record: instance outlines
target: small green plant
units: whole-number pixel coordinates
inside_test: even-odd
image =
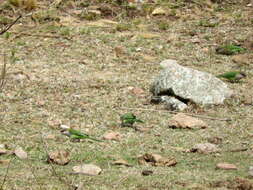
[[[228,45],[223,45],[217,48],[216,47],[216,52],[219,54],[228,55],[232,55],[240,53],[245,51],[246,49],[236,45],[230,44],[226,44]]]
[[[218,26],[218,23],[217,22],[213,22],[206,20],[200,20],[198,24],[199,26],[208,27],[214,27]]]
[[[167,23],[168,22],[162,21],[158,23],[158,28],[161,30],[168,30],[169,28],[169,24]]]
[[[67,27],[62,27],[59,32],[60,32],[61,35],[65,36],[69,36],[71,32],[71,29]]]
[[[121,23],[116,26],[116,30],[121,32],[122,31],[126,31],[130,29],[131,27],[131,25],[127,23],[125,24],[126,23]]]
[[[3,36],[5,39],[9,39],[11,35],[11,33],[9,32],[5,32],[3,35]]]

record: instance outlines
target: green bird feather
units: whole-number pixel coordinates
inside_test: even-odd
[[[137,118],[133,113],[127,113],[125,114],[120,117],[121,121],[121,125],[124,126],[131,126],[129,127],[133,126],[133,125],[135,122],[144,123],[142,120],[138,119]]]
[[[246,77],[245,73],[237,71],[233,71],[231,72],[227,72],[223,74],[218,75],[217,77],[222,78],[224,78],[232,82],[236,82],[240,80],[241,79]]]
[[[77,130],[70,128],[65,131],[63,133],[68,136],[72,139],[88,139],[100,142],[102,142],[102,141],[95,138],[90,137],[88,134],[85,134]]]

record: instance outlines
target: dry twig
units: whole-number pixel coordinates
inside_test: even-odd
[[[7,179],[8,174],[10,167],[10,165],[13,159],[15,159],[15,157],[13,157],[8,164],[6,172],[4,178],[0,187],[0,190],[4,190],[4,188],[3,187]]]
[[[4,53],[3,57],[4,56],[3,66],[1,71],[0,80],[0,92],[2,90],[5,84],[6,70],[6,63],[7,65],[6,61],[7,63],[6,59],[6,55]]]

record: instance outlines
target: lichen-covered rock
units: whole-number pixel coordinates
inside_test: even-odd
[[[174,60],[166,60],[160,63],[163,68],[164,68],[161,72],[159,76],[155,79],[152,85],[150,90],[154,96],[164,95],[173,96],[182,100],[190,101],[195,103],[204,105],[209,104],[222,104],[226,98],[232,97],[232,92],[225,83],[211,74],[204,72],[181,66]]]

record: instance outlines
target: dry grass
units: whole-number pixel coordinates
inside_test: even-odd
[[[178,60],[180,64],[200,70],[216,74],[233,69],[237,66],[229,56],[215,54],[215,44],[228,40],[241,40],[251,33],[253,23],[246,17],[233,17],[235,12],[247,15],[249,9],[234,7],[229,7],[230,11],[218,12],[212,11],[208,13],[200,11],[187,14],[179,11],[179,18],[157,18],[147,19],[143,17],[129,19],[115,18],[127,25],[131,24],[131,28],[126,31],[117,31],[117,24],[109,24],[109,28],[93,26],[87,21],[76,22],[72,17],[65,23],[57,24],[55,20],[40,25],[26,19],[22,21],[27,24],[14,26],[8,39],[1,36],[0,41],[1,53],[15,52],[14,60],[7,73],[7,82],[0,95],[0,119],[1,123],[0,132],[0,144],[6,144],[11,149],[21,145],[29,154],[29,160],[14,159],[11,163],[6,181],[2,189],[42,189],[53,190],[70,188],[66,184],[74,185],[83,182],[86,189],[140,189],[209,189],[211,182],[232,179],[236,177],[247,177],[247,169],[252,163],[252,132],[253,126],[252,107],[242,104],[245,95],[252,94],[252,66],[246,66],[240,67],[248,73],[248,78],[241,83],[228,84],[238,95],[224,105],[202,109],[202,114],[218,117],[232,118],[232,122],[205,120],[210,125],[209,129],[193,131],[168,129],[167,122],[172,115],[165,111],[133,111],[138,117],[145,121],[144,127],[154,127],[148,132],[139,132],[129,128],[120,128],[120,115],[128,111],[121,107],[154,109],[163,107],[145,103],[150,99],[149,88],[151,81],[159,72],[159,61],[169,58]],[[120,142],[106,141],[102,143],[93,143],[86,141],[79,143],[70,142],[66,137],[62,136],[57,126],[58,122],[87,132],[97,138],[101,138],[106,131],[118,131],[124,136]],[[201,155],[193,153],[183,153],[179,148],[190,148],[197,143],[206,142],[208,137],[217,136],[223,138],[223,143],[219,146],[222,150],[221,154],[207,155]],[[179,163],[173,168],[161,167],[142,166],[137,164],[137,156],[149,152],[176,158]],[[57,176],[46,162],[46,151],[63,149],[70,151],[71,155],[71,162],[65,166],[54,166]],[[73,166],[82,163],[93,163],[100,166],[103,170],[102,175],[94,176],[69,175]],[[208,19],[215,14],[220,20],[219,25],[214,27],[206,27],[198,25],[201,18]],[[239,169],[235,171],[215,170],[215,165],[219,162],[229,162],[237,165]],[[135,167],[120,167],[111,165],[112,161],[120,158],[125,159]],[[129,91],[129,87],[139,87],[145,89],[145,97],[141,98],[135,96]],[[5,176],[7,165],[0,165],[0,176],[2,180]],[[153,170],[154,174],[150,176],[142,176],[141,171],[145,169]],[[116,56],[114,49],[120,46],[124,50],[121,56]],[[170,25],[161,31],[159,24],[161,19]],[[249,149],[243,152],[230,152],[230,150],[244,147]],[[1,155],[0,160],[11,159],[14,155]],[[46,150],[41,140],[41,135],[48,146]],[[201,43],[193,43],[192,39],[197,37]],[[64,18],[63,13],[58,11],[58,17]],[[67,182],[62,182],[57,175]],[[54,138],[46,138],[52,134]]]

